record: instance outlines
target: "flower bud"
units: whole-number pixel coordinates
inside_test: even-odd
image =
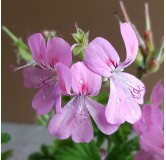
[[[153,57],[152,57],[150,62],[148,66],[147,67],[149,73],[153,73],[159,70],[160,63],[158,62],[160,61],[155,61],[157,60]]]
[[[50,41],[48,40],[56,36],[56,31],[51,31],[45,30],[44,32],[43,30],[43,34],[46,39],[46,42]]]
[[[56,36],[56,31],[50,31],[47,30],[43,31],[44,36],[47,38],[47,37],[51,37],[51,38]]]
[[[134,63],[136,66],[140,66],[143,67],[144,65],[144,56],[142,54],[140,49],[139,48],[137,55],[136,59],[135,59]]]
[[[153,40],[152,31],[147,31],[147,29],[144,33],[144,37],[146,45],[148,49],[148,52],[152,52],[154,51],[154,45]],[[150,53],[148,53],[148,54],[149,54]]]
[[[159,49],[158,50],[155,55],[155,57],[156,61],[157,61],[161,64],[164,60],[164,39],[162,38]]]
[[[164,41],[162,38],[161,43],[161,44],[158,50],[158,52],[157,50],[154,56],[153,55],[149,63],[148,67],[148,71],[152,72],[152,73],[157,71],[159,69],[160,65],[163,61],[164,59]]]
[[[89,34],[89,32],[85,32],[76,26],[76,33],[72,33],[72,36],[76,42],[72,47],[73,52],[75,56],[78,55],[82,56],[80,57],[82,58],[84,57],[84,53],[85,49],[88,44],[89,40],[88,42]]]

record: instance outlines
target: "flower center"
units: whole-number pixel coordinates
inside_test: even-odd
[[[85,101],[85,97],[86,96],[82,95],[78,97],[78,109],[75,117],[76,119],[74,126],[76,127],[80,125],[84,119],[87,119],[88,114],[87,116],[88,112],[86,112]]]

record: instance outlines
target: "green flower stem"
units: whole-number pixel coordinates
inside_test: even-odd
[[[22,59],[27,62],[30,62],[32,59],[28,46],[19,38],[16,37],[7,27],[3,26],[2,25],[2,30],[11,38],[14,44],[17,48],[18,50],[18,54],[17,52],[18,56],[18,59]]]

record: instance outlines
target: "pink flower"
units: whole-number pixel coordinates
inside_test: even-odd
[[[127,56],[124,62],[120,63],[120,59],[117,52],[109,42],[103,38],[99,37],[94,39],[88,46],[86,49],[84,62],[88,68],[99,75],[104,76],[102,77],[110,78],[110,94],[107,106],[106,107],[106,113],[105,113],[107,121],[112,124],[120,124],[126,121],[130,123],[134,123],[140,119],[142,114],[141,115],[141,110],[138,104],[143,104],[143,97],[145,92],[145,88],[143,83],[135,77],[127,73],[122,72],[125,67],[129,66],[133,62],[136,57],[138,49],[138,42],[134,31],[131,26],[127,23],[121,23],[120,26],[121,34],[125,44],[126,48],[126,52]]]
[[[163,160],[163,156],[157,155],[153,155],[150,153],[145,152],[141,150],[135,154],[134,159],[135,160]]]
[[[163,100],[164,93],[164,89],[162,83],[161,85],[161,81],[159,81],[155,86],[153,89],[150,99],[151,100],[151,104],[147,105],[147,104],[144,105],[142,111],[142,116],[140,120],[133,125],[135,130],[137,131],[140,137],[139,144],[140,142],[141,150],[136,154],[135,159],[135,160],[140,159],[137,157],[147,157],[145,156],[152,157],[151,160],[163,160],[164,156],[164,133],[163,129],[164,119],[164,115],[161,109],[160,110],[160,106]],[[142,160],[144,160],[147,158],[142,158]]]
[[[164,88],[161,81],[158,81],[158,82],[154,87],[151,94],[150,99],[153,106],[159,108],[163,101],[164,93]]]
[[[59,61],[60,62],[68,66],[70,66],[72,61],[72,55],[70,45],[65,41],[61,38],[57,37],[53,38],[48,41],[47,46],[44,37],[39,33],[35,33],[37,34],[34,34],[28,38],[28,43],[31,50],[33,59],[35,63],[36,64],[41,67],[29,67],[25,68],[23,73],[24,77],[24,86],[28,88],[41,88],[39,92],[34,96],[32,103],[33,108],[37,111],[38,114],[45,114],[49,112],[55,104],[56,108],[56,112],[61,114],[61,93],[56,77],[56,69],[57,71],[56,65]]]
[[[155,126],[149,126],[140,136],[140,142],[139,140],[140,147],[140,151],[136,153],[135,157],[134,155],[134,160],[164,160],[164,133],[162,129]]]
[[[118,129],[119,125],[114,125],[110,124],[106,121],[105,114],[105,108],[103,105],[96,102],[88,96],[97,96],[101,87],[101,77],[87,69],[83,62],[77,62],[76,64],[72,65],[71,70],[66,66],[61,63],[57,63],[57,76],[59,81],[59,85],[61,89],[64,94],[74,96],[62,109],[62,114],[55,114],[51,120],[49,124],[49,129],[50,133],[60,139],[65,139],[71,136],[74,142],[90,142],[93,138],[93,129],[90,117],[90,114],[100,130],[105,134],[109,135],[113,133]],[[72,87],[73,93],[70,92]]]
[[[139,145],[140,143],[141,148],[144,152],[149,153],[154,156],[157,157],[164,157],[164,133],[162,129],[160,128],[155,127],[157,126],[149,126],[140,136]],[[157,158],[156,160],[158,160]]]
[[[51,39],[47,42],[47,46],[44,37],[39,33],[35,33],[28,38],[28,44],[31,50],[34,61],[42,68],[54,69],[57,63],[60,62],[68,66],[70,66],[72,61],[72,55],[70,45],[60,37],[56,37]]]
[[[150,99],[151,100],[151,104],[145,104],[142,109],[142,114],[143,114],[141,119],[133,125],[134,129],[140,134],[144,132],[149,126],[154,126],[158,128],[163,129],[164,119],[164,115],[161,109],[160,110],[160,106],[163,100],[164,93],[164,89],[162,83],[161,85],[161,81],[159,81],[155,86],[152,91]]]

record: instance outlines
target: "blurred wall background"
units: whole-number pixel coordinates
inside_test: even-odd
[[[118,0],[69,0],[71,1],[63,0],[2,0],[2,25],[6,26],[19,37],[22,37],[25,41],[29,35],[35,32],[39,32],[45,30],[56,30],[58,34],[71,44],[75,43],[74,42],[70,34],[75,31],[74,22],[78,23],[79,27],[86,31],[90,30],[90,40],[98,36],[102,36],[110,41],[116,49],[122,58],[122,61],[125,57],[125,48],[122,39],[120,35],[118,22],[113,13],[116,11],[120,11]],[[32,99],[37,90],[24,88],[23,83],[22,70],[12,73],[10,65],[17,66],[15,49],[10,38],[2,31],[2,96],[2,121],[19,122],[23,122],[30,123],[34,122],[35,115],[35,111],[32,109],[31,104]],[[163,20],[164,2],[163,0],[124,0],[125,5],[132,21],[134,22],[141,33],[143,33],[145,25],[144,20],[144,3],[148,2],[150,6],[150,11],[152,23],[152,27],[154,34],[154,39],[156,46],[159,46],[160,40],[164,33],[163,28],[164,24]],[[144,79],[147,90],[145,99],[148,99],[153,86],[159,79],[163,80],[163,66],[161,66],[160,70],[156,73]],[[126,70],[135,75],[135,70],[133,66],[131,66]]]

